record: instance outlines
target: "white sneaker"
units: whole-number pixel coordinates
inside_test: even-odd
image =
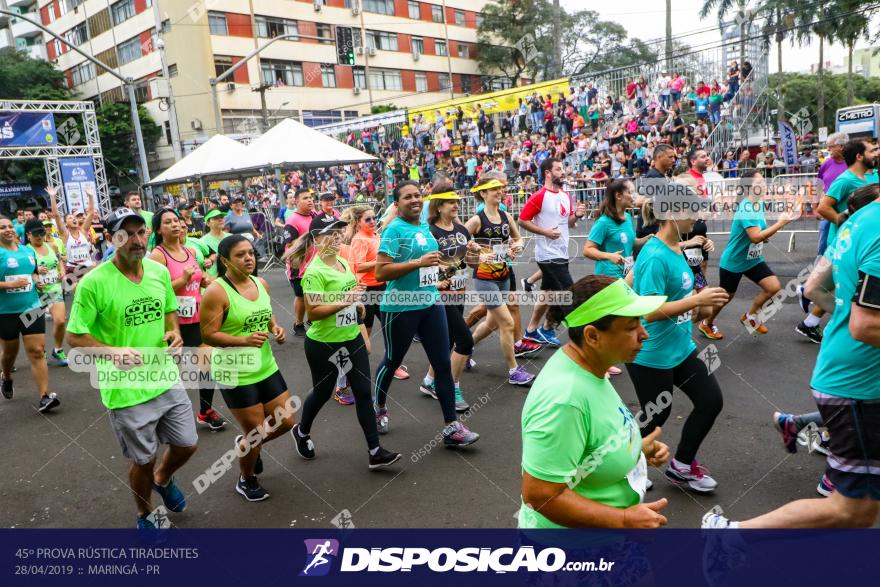
[[[706,473],[709,471],[703,467],[695,460],[688,469],[682,469],[675,466],[674,461],[671,460],[665,472],[667,478],[680,485],[685,485],[695,492],[702,493],[708,493],[714,491],[718,485],[716,481]]]
[[[724,529],[730,527],[731,521],[722,515],[709,510],[702,518],[701,525],[701,529]]]

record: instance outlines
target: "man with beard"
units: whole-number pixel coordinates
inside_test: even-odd
[[[186,506],[185,497],[173,481],[173,475],[196,451],[197,437],[192,407],[169,349],[179,348],[183,345],[177,319],[178,306],[167,268],[154,261],[145,258],[147,238],[144,218],[130,208],[121,208],[109,215],[105,222],[116,250],[112,259],[98,266],[78,283],[67,328],[69,344],[81,353],[91,355],[96,366],[102,402],[109,411],[110,422],[124,455],[129,461],[128,478],[136,503],[138,528],[156,528],[149,516],[152,511],[151,491],[157,491],[169,511],[182,512]],[[156,463],[161,444],[169,444],[168,448]]]

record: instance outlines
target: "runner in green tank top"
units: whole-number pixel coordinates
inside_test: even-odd
[[[65,270],[63,265],[60,261],[60,253],[53,241],[49,240],[45,226],[38,220],[31,220],[25,226],[25,231],[27,243],[34,252],[37,260],[37,285],[40,295],[41,307],[51,315],[53,323],[54,346],[51,355],[58,366],[67,366],[68,362],[63,346],[67,320],[62,283],[65,276]]]
[[[281,436],[293,427],[295,410],[287,386],[274,358],[269,341],[270,333],[280,345],[285,341],[285,331],[275,322],[272,312],[268,286],[262,278],[256,277],[256,254],[250,241],[241,235],[230,235],[218,244],[218,279],[208,287],[203,296],[201,308],[201,332],[204,343],[215,347],[212,374],[221,389],[225,402],[242,429],[242,435],[236,437],[235,445],[240,457],[240,477],[234,489],[249,501],[262,501],[270,496],[256,478],[263,471],[260,456],[261,445]]]

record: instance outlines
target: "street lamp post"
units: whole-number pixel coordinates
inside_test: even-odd
[[[5,9],[0,9],[0,13],[28,22],[55,39],[65,44],[73,51],[84,57],[124,83],[127,87],[132,119],[140,164],[140,175],[147,202],[152,203],[152,191],[148,183],[150,179],[138,110],[134,88],[134,80],[130,77],[124,77],[106,64],[81,50],[77,47],[69,43],[62,37],[47,28],[40,23],[18,13]]]

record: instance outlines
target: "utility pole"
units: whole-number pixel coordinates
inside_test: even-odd
[[[454,89],[452,69],[451,55],[448,31],[448,20],[446,12],[447,11],[446,0],[442,0],[443,19],[447,58],[448,75],[450,98],[454,100]]]
[[[165,51],[165,44],[162,38],[162,24],[158,6],[158,2],[153,2],[153,10],[155,21],[155,27],[157,34],[157,47],[153,48],[158,50],[164,79],[167,80],[168,96],[166,99],[169,107],[168,112],[170,132],[175,163],[183,157],[180,139],[180,135],[175,100],[168,66]]]
[[[673,51],[672,34],[671,0],[666,0],[666,40],[665,47],[666,67],[668,72],[671,73],[672,67],[672,55]]]
[[[563,68],[562,66],[561,47],[561,25],[562,13],[559,0],[554,0],[553,33],[554,37],[553,42],[553,79],[561,77]]]
[[[364,13],[362,4],[362,0],[356,0],[358,3],[360,19],[360,28],[361,46],[364,52],[363,53],[365,60],[365,83],[368,94],[368,99],[371,113],[372,115],[373,101],[372,90],[370,80],[370,72],[369,55],[366,37],[366,32],[364,20]]]
[[[268,116],[268,110],[265,93],[274,85],[266,82],[267,81],[263,81],[251,91],[260,93],[261,107],[261,132],[265,133],[269,129]]]

